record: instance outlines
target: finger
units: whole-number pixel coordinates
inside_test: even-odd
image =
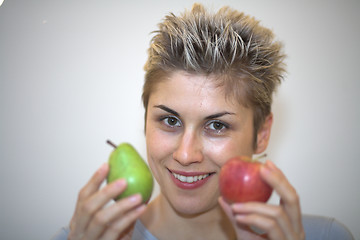
[[[96,171],[87,183],[80,191],[79,193],[75,211],[74,215],[72,218],[70,223],[71,235],[75,238],[82,235],[85,229],[85,228],[89,221],[89,218],[87,217],[82,216],[82,206],[84,201],[95,192],[98,190],[101,184],[104,180],[108,172],[109,167],[107,163],[103,163],[100,168]]]
[[[95,193],[85,201],[84,202],[84,209],[88,212],[94,213],[95,212],[99,209],[105,206],[108,202],[112,200],[118,196],[126,189],[127,185],[127,183],[125,179],[119,179],[105,186],[101,189]]]
[[[257,217],[260,219],[257,224],[261,224],[261,218],[266,218],[263,226],[256,226],[261,229],[266,230],[271,219],[273,220],[272,224],[276,224],[278,228],[283,232],[286,239],[292,239],[295,235],[292,224],[287,215],[281,206],[276,206],[262,203],[254,202],[248,202],[250,203],[238,204],[233,204],[232,207],[234,214],[244,215],[249,214],[254,215],[253,218]]]
[[[302,225],[301,216],[300,202],[299,197],[295,189],[289,182],[286,177],[281,170],[276,167],[271,161],[267,161],[261,171],[262,176],[266,182],[273,187],[280,197],[281,201],[281,205],[283,206],[296,233],[302,233],[303,229]]]
[[[227,216],[231,219],[233,214],[232,211],[231,206],[227,203],[225,201],[223,198],[224,197],[219,197],[218,201],[220,205],[223,209]]]
[[[140,194],[136,194],[134,195],[120,200],[110,206],[103,209],[97,213],[95,215],[92,219],[89,225],[87,233],[88,239],[97,239],[103,232],[105,228],[109,226],[109,224],[117,218],[121,218],[128,212],[141,204],[142,199]]]
[[[134,210],[129,211],[123,216],[117,220],[110,224],[110,226],[109,226],[101,237],[100,240],[113,240],[117,239],[122,235],[125,230],[129,228],[136,220],[138,218],[139,218],[142,213],[146,210],[146,206],[143,204],[134,209]]]
[[[236,221],[234,212],[232,210],[231,205],[229,205],[221,196],[218,200],[218,201],[220,205],[223,209],[225,213],[228,217],[232,224],[236,232],[238,238],[240,239],[240,238],[256,240],[264,240],[263,236],[258,235],[254,233],[252,229],[250,229],[249,225],[240,223]]]
[[[81,229],[86,230],[93,216],[98,210],[102,208],[110,201],[126,189],[126,182],[124,179],[120,179],[106,186],[102,189],[94,194],[83,202],[79,207],[78,215],[81,216],[77,220],[78,228]]]
[[[235,217],[237,223],[242,224],[253,226],[260,229],[268,234],[266,234],[268,238],[268,239],[279,240],[289,240],[293,239],[293,237],[287,238],[284,234],[274,219],[265,217],[266,216],[260,216],[256,214],[236,214]]]
[[[79,201],[86,199],[97,191],[102,183],[105,179],[109,170],[109,166],[108,163],[103,163],[101,167],[95,172],[91,178],[84,187],[80,190],[78,198]]]

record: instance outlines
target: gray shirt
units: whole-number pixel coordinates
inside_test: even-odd
[[[354,240],[354,239],[350,231],[340,222],[333,218],[325,217],[310,215],[303,215],[303,224],[306,236],[306,240]],[[137,220],[134,229],[131,240],[159,240],[149,232],[141,222],[140,220]],[[66,240],[68,236],[69,232],[69,227],[64,227],[58,231],[58,233],[50,240]]]

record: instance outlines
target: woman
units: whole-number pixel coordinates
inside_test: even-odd
[[[229,8],[223,8],[214,14],[207,13],[201,5],[195,4],[191,10],[179,16],[171,14],[164,19],[152,40],[145,69],[146,73],[143,94],[143,101],[145,109],[145,127],[148,163],[161,189],[160,195],[147,205],[141,204],[140,194],[120,200],[113,204],[107,204],[126,188],[126,181],[120,180],[100,188],[110,168],[105,163],[93,176],[80,192],[75,212],[72,218],[68,235],[68,239],[243,239],[305,239],[298,195],[284,175],[271,161],[267,161],[261,171],[262,178],[275,189],[281,200],[279,206],[256,202],[229,205],[220,197],[218,185],[219,172],[221,167],[229,158],[240,155],[250,156],[264,152],[268,144],[273,118],[271,111],[272,94],[282,79],[284,68],[281,44],[275,40],[271,31],[260,26],[258,22],[252,18]],[[253,226],[264,234],[255,232]]]

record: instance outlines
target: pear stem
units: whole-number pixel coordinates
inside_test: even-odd
[[[107,140],[106,143],[107,143],[112,146],[112,147],[116,149],[117,147],[114,143],[109,140]]]

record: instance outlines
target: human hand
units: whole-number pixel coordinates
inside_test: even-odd
[[[236,231],[238,239],[251,239],[294,240],[302,240],[306,238],[302,224],[300,204],[299,198],[295,189],[289,182],[281,170],[276,167],[271,161],[267,161],[261,170],[261,175],[266,182],[271,186],[280,197],[280,205],[274,205],[258,202],[236,203],[229,205],[221,197],[218,201],[231,221]],[[250,226],[256,227],[264,232],[265,234],[259,234],[253,231]]]
[[[145,205],[140,202],[142,202],[141,195],[137,194],[120,200],[112,204],[107,204],[114,198],[124,191],[126,188],[126,182],[124,179],[115,181],[108,185],[100,189],[101,184],[105,179],[109,171],[109,167],[107,163],[104,163],[94,174],[86,185],[81,189],[79,193],[75,211],[70,223],[70,227],[69,240],[112,239],[118,239],[123,233],[145,210]]]

